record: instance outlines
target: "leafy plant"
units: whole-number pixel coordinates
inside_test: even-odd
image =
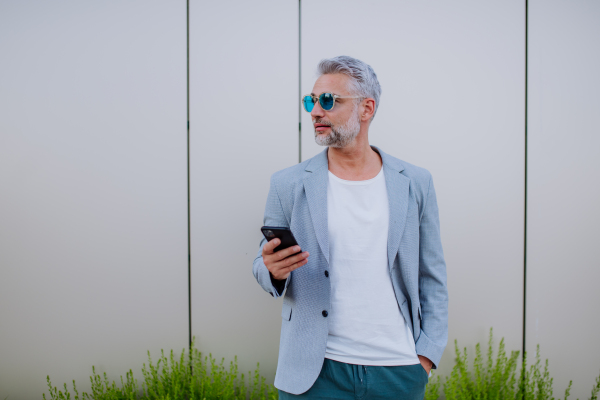
[[[148,365],[143,364],[142,371],[144,378],[140,389],[131,369],[118,386],[114,381],[110,382],[105,372],[101,377],[92,366],[91,394],[84,392],[80,395],[73,380],[73,396],[65,384],[64,391],[52,386],[49,375],[47,379],[51,400],[167,400],[210,400],[214,399],[239,400],[276,400],[279,394],[274,386],[265,383],[265,378],[260,375],[258,362],[254,372],[238,377],[237,356],[226,369],[223,358],[218,364],[212,355],[205,356],[192,345],[191,352],[182,351],[178,359],[172,350],[167,356],[163,351],[155,365],[148,351]],[[426,387],[425,400],[438,400],[442,389],[445,400],[554,400],[552,387],[553,381],[549,374],[547,359],[541,369],[539,345],[537,346],[535,363],[527,368],[527,353],[518,372],[520,351],[513,351],[507,356],[503,338],[499,344],[497,353],[494,359],[493,332],[491,328],[485,362],[480,344],[475,345],[475,355],[472,368],[469,368],[466,348],[461,352],[455,339],[456,361],[450,376],[446,377],[443,385],[439,376],[432,377]],[[597,400],[600,392],[600,375],[592,391],[590,400]],[[572,380],[565,391],[564,400],[569,398]]]
[[[554,400],[552,387],[553,379],[549,374],[547,359],[542,372],[541,366],[539,344],[536,350],[536,362],[527,369],[527,354],[525,353],[520,371],[517,378],[518,362],[520,351],[512,351],[508,358],[505,351],[504,338],[500,341],[496,358],[494,363],[493,350],[493,329],[490,330],[487,353],[485,363],[482,354],[480,344],[476,344],[472,370],[468,368],[467,351],[464,347],[462,354],[455,339],[456,363],[450,375],[446,379],[443,386],[443,390],[446,400],[503,400],[507,399],[524,400]],[[435,400],[439,398],[440,379],[438,375],[435,380],[431,379],[426,388],[425,400]],[[593,389],[591,400],[597,400],[597,396],[600,391],[600,375]],[[564,400],[568,399],[572,384],[571,380],[565,392]]]
[[[117,385],[114,381],[110,382],[105,372],[101,377],[92,366],[93,373],[90,378],[91,384],[91,394],[84,392],[80,395],[73,380],[73,397],[66,384],[63,385],[64,391],[52,386],[49,375],[47,379],[51,400],[127,400],[197,400],[225,399],[230,400],[251,400],[278,399],[277,391],[274,386],[265,383],[265,378],[260,375],[258,362],[253,375],[248,371],[249,386],[246,386],[244,373],[238,378],[237,356],[230,364],[228,371],[224,365],[224,358],[218,364],[211,354],[206,357],[192,345],[192,351],[187,353],[187,358],[185,348],[181,353],[180,357],[176,358],[172,349],[167,357],[162,350],[158,361],[154,364],[148,351],[148,365],[143,364],[142,372],[144,377],[141,391],[131,369],[126,375],[125,379],[121,376],[121,386]],[[44,393],[43,398],[47,400]]]
[[[591,397],[590,400],[598,400],[598,394],[600,391],[600,376],[596,378],[596,384],[592,389]],[[571,382],[570,384],[573,382],[571,380]],[[570,385],[568,386],[570,387]]]

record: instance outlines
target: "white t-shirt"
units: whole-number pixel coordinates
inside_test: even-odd
[[[388,265],[387,244],[389,221],[389,205],[383,167],[376,177],[363,181],[349,181],[338,178],[330,172],[327,191],[328,226],[330,255],[331,311],[328,316],[329,332],[325,357],[334,360],[350,364],[387,366],[416,364],[420,362],[416,354],[413,336],[401,313],[393,289]]]

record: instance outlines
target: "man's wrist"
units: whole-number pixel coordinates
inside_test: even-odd
[[[286,278],[282,279],[277,279],[273,276],[271,272],[269,270],[270,277],[272,281],[281,282],[286,280]]]
[[[421,364],[427,373],[429,374],[433,366],[433,362],[426,357],[421,355],[418,355],[419,360]]]

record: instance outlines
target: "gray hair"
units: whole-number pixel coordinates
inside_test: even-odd
[[[349,91],[354,95],[361,96],[367,98],[373,98],[375,101],[375,111],[372,118],[374,117],[378,107],[381,93],[381,87],[374,71],[371,66],[360,60],[347,56],[338,56],[328,59],[322,59],[318,65],[318,75],[332,74],[339,73],[346,75],[350,78],[350,84]]]

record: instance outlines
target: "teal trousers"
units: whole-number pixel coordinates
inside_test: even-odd
[[[332,399],[373,400],[380,399],[423,400],[425,392],[425,387],[428,381],[428,376],[421,364],[398,366],[366,366],[343,363],[325,358],[323,366],[317,379],[309,390],[299,395],[295,395],[279,390],[279,399]]]

